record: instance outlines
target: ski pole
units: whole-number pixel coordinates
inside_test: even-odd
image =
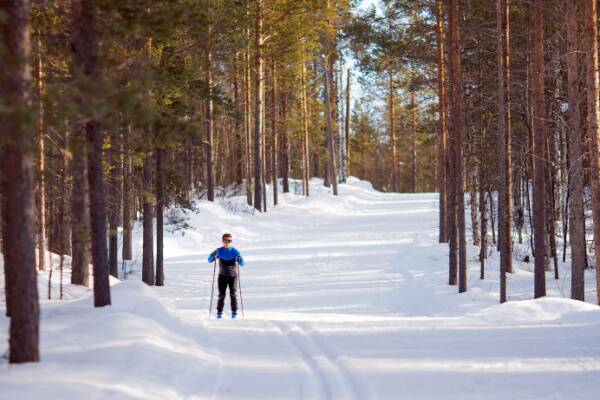
[[[238,283],[240,294],[240,301],[242,313],[242,317],[245,319],[244,311],[243,298],[242,293],[241,278],[239,265],[240,264],[236,263],[238,279]]]
[[[216,272],[216,263],[217,259],[215,257],[213,272],[212,285],[211,290],[211,294],[209,310],[209,319],[210,321],[212,310],[213,301],[214,293],[215,274]]]

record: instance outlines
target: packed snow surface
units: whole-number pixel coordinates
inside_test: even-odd
[[[593,288],[594,272],[587,272],[587,303],[569,300],[569,269],[561,263],[561,279],[547,275],[549,297],[532,301],[533,283],[532,265],[518,262],[508,281],[510,303],[498,305],[498,256],[492,250],[485,279],[480,281],[476,247],[469,247],[469,292],[459,295],[455,286],[447,286],[447,246],[437,244],[437,196],[433,194],[385,194],[374,191],[368,183],[354,179],[340,186],[340,197],[334,197],[315,179],[309,199],[297,194],[280,195],[280,204],[265,214],[252,214],[244,204],[244,196],[197,203],[197,211],[188,214],[190,228],[165,234],[165,287],[148,287],[139,281],[141,234],[136,230],[136,259],[128,267],[127,279],[112,284],[112,307],[93,309],[90,290],[74,289],[67,284],[65,300],[56,300],[56,269],[53,276],[52,300],[42,300],[41,364],[9,365],[5,359],[0,361],[0,399],[258,399],[600,399],[600,314]],[[247,260],[241,274],[245,318],[230,320],[227,299],[225,320],[208,320],[213,268],[205,259],[226,230],[234,235],[234,244]],[[8,320],[0,316],[0,352],[6,352]],[[40,274],[40,298],[47,299],[47,274]]]

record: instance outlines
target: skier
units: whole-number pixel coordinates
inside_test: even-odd
[[[236,263],[240,266],[244,266],[244,261],[239,251],[231,245],[232,241],[232,236],[229,232],[222,235],[222,242],[223,246],[213,251],[208,258],[208,262],[213,263],[217,258],[219,261],[218,289],[217,315],[217,319],[221,319],[223,311],[224,303],[227,287],[229,287],[230,303],[232,313],[231,318],[236,320],[237,314],[237,293],[238,275]]]

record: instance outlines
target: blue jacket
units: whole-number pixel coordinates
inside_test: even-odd
[[[213,262],[217,259],[219,259],[219,275],[233,276],[237,276],[237,272],[235,268],[236,261],[240,266],[244,266],[244,261],[239,251],[233,247],[225,248],[226,247],[221,247],[211,253],[208,258],[208,262]]]

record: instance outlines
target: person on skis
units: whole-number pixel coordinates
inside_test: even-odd
[[[244,266],[244,261],[240,253],[236,248],[232,246],[232,236],[229,232],[222,235],[222,242],[223,246],[213,251],[208,258],[208,262],[211,263],[218,259],[219,263],[218,288],[217,319],[223,318],[222,316],[227,287],[229,289],[231,312],[231,318],[236,320],[237,314],[237,296],[238,274],[236,263],[240,266]]]

